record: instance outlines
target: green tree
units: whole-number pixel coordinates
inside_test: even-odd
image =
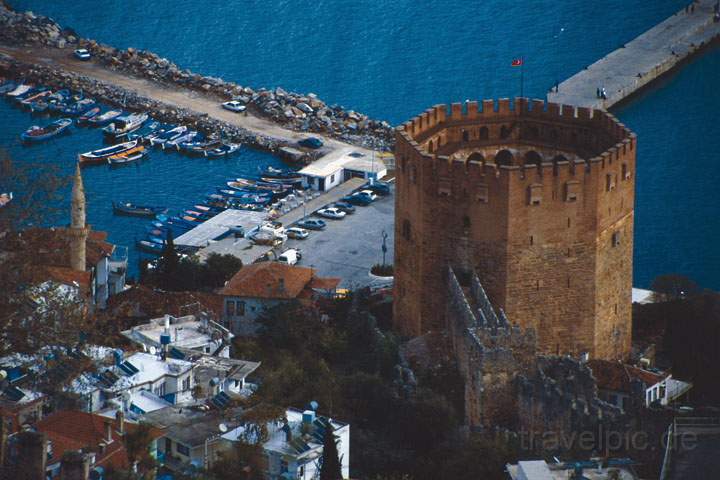
[[[334,433],[333,427],[329,422],[325,422],[325,426],[323,440],[323,450],[322,463],[320,473],[320,480],[342,480],[342,472],[341,465],[337,448],[337,438]]]

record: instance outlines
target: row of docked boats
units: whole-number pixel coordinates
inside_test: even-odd
[[[272,205],[300,187],[300,176],[295,172],[270,168],[259,171],[256,179],[238,178],[229,180],[222,186],[217,187],[215,191],[207,194],[204,200],[184,210],[177,215],[169,216],[166,208],[126,203],[113,203],[114,214],[153,218],[146,230],[146,238],[136,241],[136,247],[143,252],[157,255],[161,254],[169,235],[176,238],[228,209],[241,209],[259,211],[266,211],[278,205]]]

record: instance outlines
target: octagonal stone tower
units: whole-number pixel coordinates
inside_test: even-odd
[[[541,351],[550,354],[590,354],[592,358],[623,359],[629,355],[631,343],[632,256],[636,135],[606,112],[518,98],[452,104],[435,106],[396,129],[395,323],[403,334],[416,335],[445,328],[446,274],[448,264],[458,273],[476,271],[493,304],[504,309],[510,321],[536,330]]]

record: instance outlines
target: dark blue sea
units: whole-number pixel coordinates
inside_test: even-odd
[[[596,3],[586,0],[477,1],[459,0],[254,0],[237,1],[185,0],[101,0],[10,0],[15,8],[47,15],[85,36],[116,46],[149,49],[171,59],[180,66],[254,87],[276,87],[317,94],[323,99],[398,124],[435,103],[519,95],[519,72],[509,66],[512,59],[522,56],[525,61],[525,95],[542,98],[556,79],[561,81],[682,8],[687,0],[608,0]],[[720,257],[713,250],[720,234],[720,200],[715,195],[715,183],[720,176],[720,129],[716,120],[720,105],[720,53],[717,49],[694,59],[690,64],[616,113],[639,135],[635,237],[635,284],[646,288],[657,274],[672,272],[687,274],[706,287],[720,289]],[[138,221],[111,216],[110,200],[120,198],[172,205],[189,205],[220,181],[266,162],[278,162],[267,155],[246,149],[236,159],[218,162],[158,154],[142,165],[121,170],[87,169],[86,183],[90,199],[90,220],[96,228],[109,230],[113,242],[130,244],[138,230]],[[84,130],[40,148],[21,149],[16,135],[31,122],[28,116],[0,102],[0,146],[9,146],[17,155],[53,154],[49,161],[62,163],[69,171],[76,153],[99,143],[99,133]]]

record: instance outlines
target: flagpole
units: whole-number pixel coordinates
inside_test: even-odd
[[[521,58],[521,63],[520,68],[521,66],[520,85],[520,98],[524,98],[524,59],[521,55],[520,60]]]

